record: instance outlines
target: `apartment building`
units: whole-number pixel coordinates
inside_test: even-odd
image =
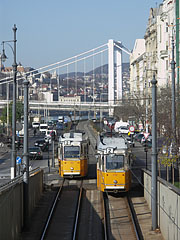
[[[175,1],[164,0],[157,8],[151,8],[149,16],[146,31],[145,29],[144,39],[136,39],[134,47],[130,61],[130,91],[132,96],[138,94],[146,96],[151,93],[151,82],[154,73],[158,83],[158,88],[165,87],[171,84],[171,71],[172,49],[172,36],[175,40],[176,33],[175,30]]]

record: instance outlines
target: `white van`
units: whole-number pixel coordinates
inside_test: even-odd
[[[32,127],[35,128],[39,128],[40,124],[39,122],[32,122]]]
[[[48,129],[48,125],[44,123],[45,124],[40,124],[39,131],[42,133],[46,133],[46,132]]]
[[[58,118],[58,122],[63,123],[64,121],[64,116],[59,116]]]

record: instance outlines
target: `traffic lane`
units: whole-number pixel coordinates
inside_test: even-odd
[[[32,169],[37,168],[35,167],[39,167],[43,169],[44,169],[48,168],[49,164],[48,166],[48,160],[49,158],[50,167],[53,167],[51,166],[52,164],[52,155],[53,157],[52,150],[52,145],[50,145],[49,148],[49,154],[48,151],[42,152],[43,155],[43,159],[41,160],[36,159],[32,160],[31,159],[29,164]]]
[[[135,142],[135,147],[132,147],[132,152],[135,157],[134,156],[134,161],[133,166],[144,168],[146,167],[146,158],[147,160],[147,166],[151,166],[151,154],[152,152],[150,148],[148,149],[147,154],[147,159],[146,156],[146,151],[145,153],[144,148],[139,142]]]
[[[148,148],[147,155],[147,159],[146,156],[146,151],[145,153],[144,148],[139,142],[135,142],[135,146],[136,147],[132,148],[132,152],[134,156],[133,157],[134,160],[132,169],[133,169],[134,172],[135,170],[136,178],[137,176],[139,180],[141,177],[142,172],[141,170],[143,167],[145,170],[147,165],[147,170],[151,171],[152,164],[151,163],[152,156],[152,152],[151,148]],[[161,164],[161,167],[158,163],[158,175],[162,178],[166,180],[167,176],[167,171],[166,166],[165,166]],[[158,156],[157,154],[157,160],[159,164]],[[147,164],[146,162],[147,160]]]
[[[3,174],[8,175],[6,174],[10,175],[10,170],[11,162],[10,158],[11,156],[11,152],[8,152],[0,156],[0,175],[5,175]]]

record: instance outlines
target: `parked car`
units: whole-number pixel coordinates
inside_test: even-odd
[[[38,122],[32,122],[32,127],[34,128],[38,128],[39,130],[40,123]]]
[[[64,128],[64,124],[62,123],[57,123],[56,128],[58,130],[63,130]]]
[[[47,151],[48,149],[48,145],[46,141],[44,140],[46,139],[39,139],[34,142],[34,146],[39,147],[41,147],[39,148],[43,151]]]
[[[131,137],[127,137],[126,139],[128,143],[131,147],[135,147],[135,144],[132,138],[131,140]]]
[[[48,138],[51,137],[52,138],[54,133],[54,140],[56,140],[56,135],[57,135],[57,133],[56,130],[53,129],[53,130],[47,130],[45,134],[45,137],[48,137]],[[52,139],[53,140],[53,139]]]
[[[120,126],[118,129],[119,133],[122,134],[128,134],[129,130],[129,128],[125,126]]]
[[[51,144],[52,142],[51,136],[45,136],[45,138],[44,139],[47,144]]]
[[[11,145],[11,141],[12,141],[11,137],[9,137],[6,135],[2,133],[0,135],[0,147],[4,147],[6,144],[9,148]]]
[[[40,124],[40,125],[39,129],[40,133],[46,133],[46,130],[48,130],[48,126],[45,122],[44,124]]]
[[[144,135],[141,139],[141,144],[144,145],[146,140],[146,143],[148,141],[152,141],[152,136],[149,135],[147,139],[145,139]]]
[[[32,160],[37,160],[35,159],[39,160],[42,160],[43,158],[42,152],[40,148],[38,147],[30,147],[29,150],[29,159]]]
[[[144,137],[144,134],[143,133],[139,133],[137,134],[136,134],[134,138],[137,142],[141,142],[142,137]]]

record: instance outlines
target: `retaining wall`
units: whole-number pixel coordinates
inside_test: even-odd
[[[0,239],[7,239],[9,240],[14,239],[12,240],[18,239],[19,235],[22,230],[24,224],[23,219],[23,213],[24,215],[23,207],[24,209],[23,200],[23,196],[24,194],[22,177],[21,177],[12,182],[6,186],[1,187],[0,190]],[[43,172],[44,171],[40,170],[30,176],[29,181],[29,213],[31,217],[31,215],[36,204],[39,200],[43,190]]]
[[[158,224],[160,228],[162,234],[165,240],[179,240],[180,238],[180,190],[164,180],[160,178],[158,178],[157,187],[158,209]],[[151,209],[151,172],[144,170],[144,196],[148,204],[150,209]]]

